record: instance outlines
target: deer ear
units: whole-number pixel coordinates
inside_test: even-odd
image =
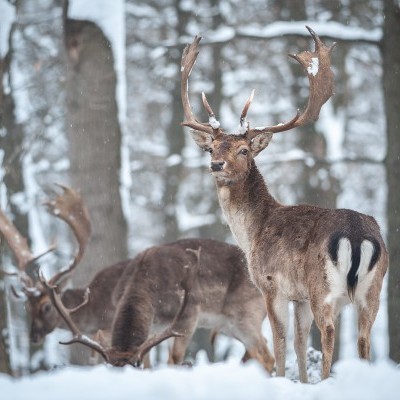
[[[273,133],[269,132],[268,132],[257,135],[253,140],[252,139],[250,146],[253,157],[257,156],[259,153],[267,147],[271,139],[272,139]]]
[[[194,140],[199,147],[204,150],[209,150],[211,146],[213,139],[212,135],[206,132],[198,131],[194,130],[190,132]]]

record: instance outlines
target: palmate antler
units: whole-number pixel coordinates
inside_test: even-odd
[[[334,78],[330,62],[330,55],[336,44],[335,42],[329,47],[324,44],[319,37],[310,27],[306,26],[314,41],[315,45],[315,52],[304,51],[296,55],[288,54],[301,64],[305,70],[309,79],[310,87],[310,93],[306,109],[302,112],[298,112],[290,121],[271,126],[267,126],[250,129],[246,120],[248,111],[253,98],[254,90],[245,105],[240,117],[240,133],[246,135],[250,140],[260,134],[269,132],[274,133],[286,131],[301,126],[318,119],[319,113],[322,106],[333,94],[334,90]],[[193,115],[189,101],[188,88],[188,79],[199,52],[198,48],[201,38],[196,36],[192,44],[186,46],[182,56],[181,71],[182,75],[181,79],[182,83],[181,89],[182,101],[184,109],[185,121],[182,125],[187,126],[195,130],[205,132],[212,134],[214,138],[223,133],[219,126],[218,121],[214,126],[215,116],[204,94],[202,96],[204,106],[209,116],[209,123],[200,123]]]
[[[81,196],[69,187],[57,185],[63,189],[63,193],[57,196],[54,200],[50,200],[45,203],[50,213],[59,218],[64,220],[71,228],[79,244],[79,248],[72,262],[66,267],[52,277],[49,283],[52,285],[58,284],[71,274],[83,256],[86,245],[90,236],[91,228],[88,212],[83,203]],[[0,229],[17,261],[18,269],[18,275],[22,284],[24,293],[28,296],[38,296],[42,293],[35,285],[33,281],[26,272],[27,267],[45,254],[52,250],[56,247],[53,245],[44,253],[37,256],[33,256],[26,239],[18,231],[12,223],[0,209]]]
[[[50,298],[56,309],[74,336],[71,340],[59,343],[66,345],[77,343],[82,344],[92,349],[100,354],[107,363],[120,366],[127,364],[135,366],[140,366],[144,357],[152,348],[168,338],[175,337],[181,337],[183,334],[175,330],[175,326],[182,316],[185,310],[194,279],[194,268],[186,266],[186,274],[181,283],[181,286],[184,291],[184,295],[180,306],[171,324],[162,332],[149,338],[133,351],[127,352],[121,352],[111,348],[107,348],[98,342],[81,333],[79,329],[72,319],[71,314],[81,308],[88,301],[89,291],[86,291],[85,299],[83,303],[73,309],[69,309],[64,306],[57,286],[52,284],[44,278],[42,271],[39,271],[39,275],[42,285],[47,288]],[[200,255],[200,248],[196,254],[199,260]]]
[[[64,191],[53,200],[49,200],[44,203],[47,207],[48,212],[57,217],[63,220],[70,226],[79,245],[75,256],[69,265],[61,270],[50,279],[50,285],[58,284],[62,281],[69,277],[82,258],[87,244],[91,234],[91,225],[88,211],[79,193],[68,187],[57,184]]]

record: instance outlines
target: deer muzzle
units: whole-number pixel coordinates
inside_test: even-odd
[[[210,166],[211,170],[211,171],[215,172],[222,171],[224,167],[225,163],[225,161],[213,161]]]

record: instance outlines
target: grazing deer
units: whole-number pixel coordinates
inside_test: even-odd
[[[322,378],[328,378],[331,368],[335,331],[335,318],[345,304],[353,303],[358,311],[358,351],[361,358],[368,359],[370,354],[370,332],[379,307],[379,296],[388,264],[388,254],[377,223],[372,217],[347,209],[328,209],[306,205],[284,206],[270,194],[253,158],[266,148],[275,133],[289,130],[316,120],[321,107],[333,94],[333,74],[330,68],[330,54],[334,46],[327,47],[313,31],[307,27],[315,43],[315,52],[306,51],[290,56],[301,64],[307,73],[310,84],[310,95],[306,109],[288,122],[272,126],[251,128],[246,118],[254,91],[247,101],[240,117],[239,133],[233,134],[224,134],[204,94],[203,103],[209,117],[209,123],[200,123],[192,113],[188,95],[188,79],[197,57],[200,38],[196,37],[191,45],[186,46],[182,57],[181,74],[181,90],[185,121],[183,125],[192,128],[192,136],[198,146],[211,154],[210,170],[215,179],[220,206],[235,238],[246,256],[250,278],[263,294],[272,330],[277,376],[284,376],[288,306],[289,301],[294,302],[295,347],[301,382],[307,382],[306,358],[307,340],[313,318],[321,333],[323,359]]]
[[[137,262],[127,267],[114,294],[120,296],[112,331],[112,347],[123,353],[128,352],[143,341],[151,333],[157,332],[170,323],[179,305],[179,283],[184,271],[185,266],[197,263],[197,267],[194,271],[192,287],[185,310],[175,326],[178,332],[184,333],[184,336],[175,338],[169,363],[179,364],[183,361],[185,352],[194,332],[198,328],[207,328],[224,333],[241,341],[246,349],[246,358],[255,358],[271,373],[275,361],[269,351],[260,328],[266,315],[265,305],[259,292],[251,283],[248,278],[242,252],[238,247],[209,239],[183,239],[172,243],[149,248],[136,257]]]
[[[36,260],[30,251],[25,240],[0,210],[0,230],[4,235],[17,259],[23,290],[27,297],[32,320],[31,329],[31,340],[38,343],[47,334],[57,327],[68,328],[82,337],[102,331],[111,332],[112,320],[115,315],[113,339],[114,352],[108,354],[108,359],[117,364],[128,362],[126,355],[128,351],[132,362],[132,347],[138,342],[144,342],[143,332],[152,330],[158,332],[164,326],[171,322],[179,307],[181,282],[186,266],[193,264],[196,251],[201,248],[201,256],[198,269],[192,278],[190,298],[182,317],[176,325],[185,332],[185,337],[175,339],[169,363],[181,363],[190,340],[196,327],[205,327],[222,332],[240,340],[246,348],[245,359],[252,358],[258,359],[270,373],[274,364],[261,331],[261,326],[266,314],[265,306],[261,295],[248,279],[242,252],[238,247],[208,239],[187,239],[164,245],[151,247],[131,260],[113,265],[99,272],[89,285],[90,294],[81,306],[86,293],[85,289],[71,289],[61,292],[61,285],[73,272],[82,257],[90,232],[89,216],[79,195],[68,188],[64,188],[64,194],[47,203],[50,212],[65,221],[72,227],[79,244],[79,251],[70,266],[54,276],[50,281],[40,280],[34,283],[26,272],[27,265]],[[141,305],[148,305],[150,300],[154,301],[151,310]],[[108,343],[102,342],[104,357]],[[54,295],[58,295],[58,305],[54,304]],[[124,356],[118,360],[117,351]],[[63,313],[58,309],[64,306]],[[154,299],[153,292],[159,297]],[[53,287],[56,293],[52,295]]]

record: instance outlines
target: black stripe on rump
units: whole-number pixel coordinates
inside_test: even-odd
[[[339,243],[342,238],[346,238],[350,241],[351,249],[351,267],[347,275],[347,284],[348,294],[352,302],[353,300],[355,291],[358,281],[358,275],[357,273],[360,265],[361,255],[361,244],[365,239],[373,244],[373,251],[368,268],[370,272],[378,260],[381,252],[381,247],[378,241],[372,237],[362,237],[356,234],[352,235],[338,231],[332,234],[328,246],[328,251],[331,259],[335,265],[337,265],[338,257]]]

